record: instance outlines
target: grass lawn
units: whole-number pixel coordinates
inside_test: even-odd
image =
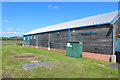
[[[1,41],[0,39],[0,43],[23,43],[23,41],[19,40],[3,40]]]
[[[2,49],[2,66],[3,76],[5,76],[15,78],[117,78],[118,76],[118,70],[116,69],[111,68],[102,66],[101,65],[93,64],[95,63],[107,65],[112,63],[108,62],[93,59],[89,58],[76,59],[74,58],[68,57],[63,53],[62,53],[51,51],[40,49],[26,47],[20,46],[3,46]],[[33,58],[26,58],[22,59],[18,58],[14,58],[13,56],[20,55],[26,55],[22,53],[35,53],[35,55],[42,55],[44,56],[39,56],[32,59],[34,59],[42,61],[51,61],[58,62],[59,64],[51,66],[36,68],[28,70],[24,70],[20,64],[30,63],[32,63],[27,60],[31,59]]]

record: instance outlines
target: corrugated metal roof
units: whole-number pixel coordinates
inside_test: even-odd
[[[96,25],[105,24],[114,23],[118,17],[118,11],[113,11],[115,12],[111,12],[107,13],[94,16],[92,16],[84,18],[71,21],[58,24],[45,27],[33,30],[23,35],[26,35],[40,33],[52,31],[54,31],[66,29],[74,28],[79,27],[92,26]]]

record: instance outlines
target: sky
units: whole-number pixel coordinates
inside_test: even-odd
[[[14,36],[22,36],[23,34],[28,32],[32,30],[44,27],[57,24],[60,23],[69,21],[73,20],[87,17],[96,15],[110,12],[118,10],[118,2],[3,2],[2,5],[2,32],[0,32],[4,35],[0,35],[1,36],[9,36],[7,37]]]

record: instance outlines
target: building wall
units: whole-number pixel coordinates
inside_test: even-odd
[[[35,46],[36,46],[36,39],[33,37],[36,35],[31,35],[30,38],[30,45]]]
[[[112,54],[112,27],[111,29],[110,25],[103,25],[94,27],[83,28],[71,29],[71,40],[74,41],[82,41],[83,43],[83,51],[88,52],[96,53],[107,54]],[[50,32],[46,33],[36,34],[36,39],[33,38],[33,36],[31,40],[30,38],[30,45],[36,46],[37,43],[37,46],[46,47],[48,47],[48,41],[50,36],[50,47],[53,48],[62,49],[66,49],[66,45],[65,41],[69,40],[68,39],[68,30],[64,30],[62,31],[58,31]],[[85,32],[96,32],[96,34],[91,34],[83,35],[80,33],[84,33]],[[116,34],[117,34],[120,32],[118,31]],[[115,28],[118,29],[118,27]]]
[[[37,34],[38,44],[37,42],[38,46],[44,47],[48,47],[48,34],[46,33],[42,34]]]
[[[66,49],[66,42],[68,39],[68,31],[66,30],[62,31],[59,31],[51,33],[50,34],[50,38],[51,36],[50,42],[51,48],[65,49]]]
[[[116,37],[120,37],[120,17],[116,22],[115,24],[116,30]]]
[[[48,42],[50,36],[50,47],[53,48],[62,49],[66,49],[65,45],[66,47],[65,43],[66,45],[65,41],[67,41],[68,34],[67,30],[63,30],[65,31],[59,31],[47,33],[37,34],[36,37],[38,39],[37,43],[38,45],[39,46],[44,47],[48,47]],[[31,44],[32,45],[34,45],[36,42],[36,41],[32,39]]]
[[[120,38],[120,18],[119,18],[114,25],[115,29],[115,50],[117,50],[118,44],[118,40],[117,42],[118,38],[119,36]]]
[[[111,30],[113,30],[108,26],[97,26],[93,28],[92,27],[86,28],[82,28],[71,30],[71,40],[74,41],[82,41],[84,46],[83,47],[83,51],[88,52],[100,53],[105,54],[112,54],[112,36],[111,32],[112,34]],[[50,47],[53,48],[62,49],[66,49],[66,45],[65,41],[69,40],[68,39],[68,30],[62,30],[64,31],[59,31],[47,33],[37,34],[36,36],[38,40],[37,45],[38,43],[38,46],[44,47],[48,47],[48,43],[49,35],[50,33]],[[90,34],[86,35],[82,35],[79,33],[83,33],[84,32],[96,32],[96,34],[88,35]],[[36,40],[32,38],[30,41],[30,44],[34,46],[36,45]],[[74,31],[76,32],[73,32]]]
[[[107,54],[112,54],[112,30],[110,26],[98,26],[94,27],[92,29],[92,27],[80,29],[77,29],[71,30],[71,40],[74,41],[82,41],[83,43],[83,51],[88,52],[98,53]],[[86,33],[87,32],[95,32],[95,34],[88,34],[84,35],[80,33]],[[73,32],[74,31],[76,32]]]

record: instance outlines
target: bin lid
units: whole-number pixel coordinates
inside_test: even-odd
[[[76,43],[74,42],[78,43],[82,41],[65,41],[68,42],[73,42]]]

